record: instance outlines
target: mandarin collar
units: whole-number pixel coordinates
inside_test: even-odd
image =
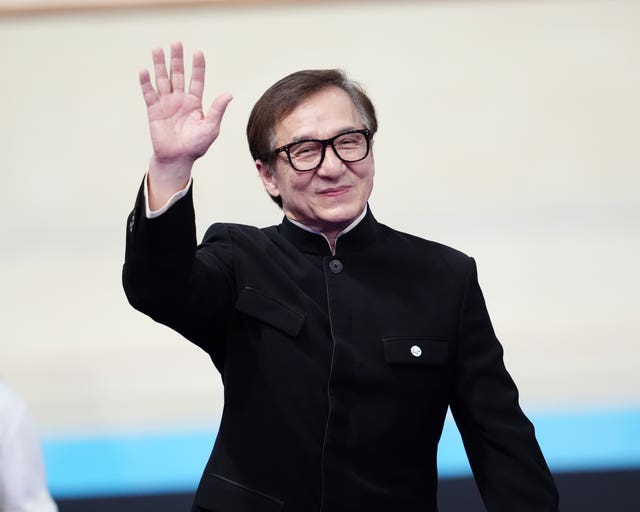
[[[377,222],[373,216],[371,209],[368,204],[365,216],[357,225],[347,232],[338,237],[336,244],[336,257],[341,255],[360,251],[365,249],[371,242],[375,240]],[[331,256],[331,251],[327,239],[321,234],[317,234],[306,230],[294,224],[285,216],[282,222],[278,227],[281,234],[301,251],[305,253],[309,253],[318,255]]]

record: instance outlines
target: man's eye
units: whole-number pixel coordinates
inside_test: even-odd
[[[345,137],[347,138],[342,138],[338,141],[338,145],[342,147],[347,147],[352,146],[358,144],[358,140],[356,138],[352,137]]]
[[[365,143],[365,138],[362,134],[358,133],[353,133],[349,134],[346,134],[337,139],[336,140],[335,145],[341,148],[348,149],[357,147]]]
[[[298,158],[316,154],[318,152],[318,148],[317,144],[311,143],[304,143],[295,146],[291,148],[290,152],[292,157]]]

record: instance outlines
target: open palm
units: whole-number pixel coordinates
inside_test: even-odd
[[[190,164],[205,153],[219,134],[222,118],[228,104],[231,100],[231,95],[223,94],[217,97],[205,115],[202,108],[202,98],[204,86],[205,60],[202,52],[194,53],[191,79],[188,92],[185,92],[183,53],[182,44],[177,42],[171,45],[170,77],[167,73],[164,51],[158,48],[152,51],[156,84],[156,89],[152,86],[149,71],[143,70],[140,74],[140,83],[146,104],[154,157],[157,161],[170,163],[185,162]]]

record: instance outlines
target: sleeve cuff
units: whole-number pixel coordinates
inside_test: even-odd
[[[149,206],[148,193],[148,172],[144,179],[143,189],[145,208],[145,215],[147,219],[152,219],[158,217],[164,213],[174,204],[185,196],[188,192],[192,184],[192,178],[190,178],[188,183],[185,188],[175,193],[162,208],[152,211]]]

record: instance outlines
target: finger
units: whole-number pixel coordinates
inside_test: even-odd
[[[205,69],[205,61],[204,54],[200,51],[196,51],[193,56],[191,81],[190,82],[189,93],[197,97],[202,100],[204,87]]]
[[[234,97],[229,93],[224,93],[215,98],[207,113],[206,118],[212,125],[215,133],[219,133],[221,122],[228,105]]]
[[[181,42],[174,42],[171,46],[170,76],[170,82],[173,91],[184,91],[184,72],[183,49]]]
[[[171,84],[170,84],[165,63],[165,58],[164,51],[160,48],[155,48],[152,52],[156,82],[156,87],[158,94],[171,93]]]
[[[139,80],[144,99],[147,106],[151,106],[153,104],[158,100],[158,96],[151,83],[150,75],[148,70],[145,69],[140,71],[139,76]]]

